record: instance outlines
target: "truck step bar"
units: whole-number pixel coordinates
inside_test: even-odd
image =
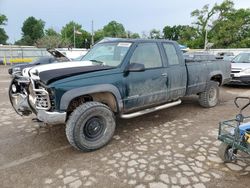
[[[121,118],[128,119],[140,116],[146,114],[160,110],[168,108],[181,104],[181,100],[179,98],[179,100],[169,103],[159,106],[151,108],[146,109],[141,111],[129,114],[123,114],[122,113]]]

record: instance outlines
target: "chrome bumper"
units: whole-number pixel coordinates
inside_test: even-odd
[[[57,124],[64,124],[66,121],[66,112],[50,112],[43,110],[38,110],[37,113],[37,118],[41,121],[47,124],[52,124],[50,125]]]

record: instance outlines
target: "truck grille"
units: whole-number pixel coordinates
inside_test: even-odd
[[[38,110],[49,110],[51,108],[51,104],[49,94],[45,89],[41,87],[34,83],[34,81],[31,81],[31,86],[30,84],[29,90],[30,98],[32,98],[31,102],[33,103],[32,106],[36,106],[34,107]],[[39,87],[38,89],[34,87]]]
[[[231,73],[240,73],[240,71],[234,70],[232,70]]]
[[[231,71],[232,74],[239,73],[243,70],[240,68],[232,68]]]
[[[49,94],[44,90],[42,91],[38,91],[34,92],[36,93],[36,108],[42,110],[48,110],[50,107],[50,103]]]

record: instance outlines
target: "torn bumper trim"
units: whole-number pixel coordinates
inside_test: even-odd
[[[39,120],[47,124],[64,124],[66,120],[66,112],[50,112],[43,110],[38,110],[37,117]]]

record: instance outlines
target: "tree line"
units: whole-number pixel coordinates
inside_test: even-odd
[[[110,22],[102,28],[94,32],[94,41],[96,42],[106,37],[131,38],[140,38],[165,39],[174,40],[191,48],[203,48],[206,42],[208,42],[213,45],[213,48],[243,48],[250,47],[250,9],[246,8],[236,9],[232,0],[225,0],[220,4],[214,4],[211,8],[208,4],[199,9],[195,10],[190,14],[194,22],[190,25],[183,25],[165,26],[162,31],[157,29],[153,29],[148,33],[143,33],[140,35],[126,30],[123,24],[113,21]],[[91,33],[83,29],[81,25],[72,21],[66,24],[58,34],[53,28],[45,29],[45,23],[43,20],[30,17],[25,20],[21,29],[22,31],[22,38],[14,43],[18,45],[35,45],[39,47],[53,48],[54,47],[72,47],[74,40],[74,30],[75,32],[75,43],[76,47],[89,47],[91,43]],[[0,27],[0,43],[6,44],[8,37],[3,27]],[[7,23],[7,17],[0,14],[0,26],[3,26]]]

